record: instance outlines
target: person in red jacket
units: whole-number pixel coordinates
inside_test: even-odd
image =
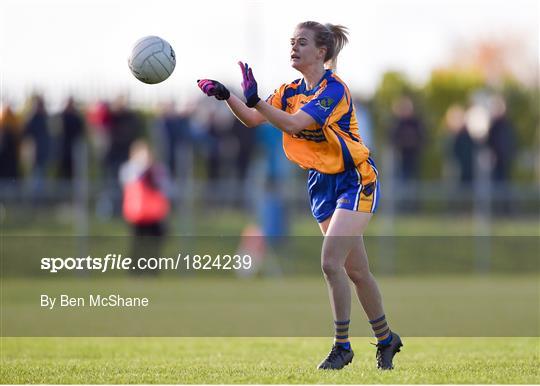
[[[155,161],[149,146],[145,141],[137,140],[131,147],[129,160],[120,167],[120,178],[123,188],[123,214],[126,221],[132,226],[133,240],[132,246],[133,272],[140,272],[152,271],[140,265],[144,258],[154,258],[159,257],[163,237],[165,233],[165,221],[169,211],[169,200],[166,194],[168,180],[164,166]]]

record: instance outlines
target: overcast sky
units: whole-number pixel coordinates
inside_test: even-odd
[[[423,81],[433,68],[448,61],[456,44],[486,37],[501,38],[510,33],[522,37],[531,53],[538,58],[539,8],[536,0],[495,1],[491,0],[414,0],[408,1],[386,0],[359,1],[345,0],[283,0],[263,1],[231,0],[224,1],[106,0],[0,0],[0,65],[3,97],[16,101],[34,88],[45,92],[51,100],[60,100],[70,91],[88,97],[128,92],[133,100],[154,101],[170,98],[185,99],[196,93],[195,80],[202,77],[215,78],[235,87],[241,81],[236,62],[242,59],[252,65],[263,96],[282,83],[300,77],[289,65],[289,39],[297,22],[309,20],[342,24],[350,28],[350,43],[340,56],[339,73],[353,89],[364,94],[372,93],[382,73],[390,69],[401,69],[414,80]],[[159,85],[146,85],[137,81],[128,71],[127,58],[132,45],[140,36],[157,35],[169,41],[177,53],[177,67],[171,78]]]

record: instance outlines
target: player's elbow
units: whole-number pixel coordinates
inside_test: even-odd
[[[306,129],[315,122],[310,116],[302,111],[301,111],[289,116],[289,118],[284,126],[285,126],[285,131],[290,134],[293,135],[297,134]]]
[[[255,116],[253,117],[249,117],[251,118],[242,121],[243,124],[248,128],[254,128],[260,125],[265,122],[265,119],[263,119],[260,117]]]

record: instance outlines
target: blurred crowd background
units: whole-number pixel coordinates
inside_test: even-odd
[[[305,183],[306,173],[285,159],[281,146],[281,132],[266,123],[254,129],[244,128],[230,113],[224,103],[201,97],[185,100],[175,100],[152,107],[131,103],[129,95],[111,94],[108,98],[90,99],[66,93],[62,109],[51,110],[46,93],[32,93],[23,105],[14,106],[3,98],[0,121],[0,214],[3,226],[19,226],[38,217],[70,224],[78,234],[88,233],[91,221],[104,222],[122,218],[126,182],[134,172],[138,177],[149,170],[151,183],[166,197],[169,207],[163,220],[173,224],[172,233],[185,234],[202,231],[194,226],[197,218],[208,218],[210,223],[224,210],[240,213],[266,235],[287,235],[295,219],[309,217]],[[419,85],[397,70],[383,73],[374,94],[367,97],[357,90],[352,90],[362,137],[367,144],[381,172],[383,193],[380,214],[391,223],[402,215],[469,216],[475,219],[477,234],[489,233],[489,223],[498,217],[538,219],[540,205],[540,141],[538,68],[524,77],[512,63],[513,51],[509,46],[487,41],[478,43],[458,60],[433,70],[425,82]]]

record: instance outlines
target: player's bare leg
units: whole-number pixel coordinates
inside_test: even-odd
[[[366,250],[364,245],[363,236],[360,236],[358,241],[349,254],[345,264],[345,269],[348,276],[355,286],[357,296],[369,320],[374,320],[385,314],[384,313],[381,294],[377,283],[369,268],[369,264]]]
[[[363,240],[363,233],[367,226],[372,214],[338,209],[331,218],[320,224],[321,231],[327,236],[339,236],[333,238],[346,248],[350,248],[344,266],[346,274],[354,284],[358,298],[368,318],[378,340],[377,349],[377,366],[381,369],[393,369],[392,361],[395,353],[399,351],[402,345],[400,337],[391,331],[387,324],[382,303],[382,297],[375,279],[369,269],[369,263]],[[333,298],[343,296],[340,292],[342,287],[336,286],[334,291],[325,270],[332,306],[335,317],[350,312],[350,299],[348,307],[341,308],[341,302],[332,302]],[[333,237],[325,237],[325,245],[328,240]],[[324,246],[323,248],[323,262],[324,260]]]
[[[360,237],[359,243],[351,250],[345,264],[347,274],[355,286],[358,298],[367,316],[378,340],[376,357],[378,369],[388,370],[393,368],[393,358],[396,353],[400,351],[402,344],[400,337],[395,333],[391,331],[387,323],[382,303],[382,297],[375,279],[370,271],[368,259],[363,241],[363,237]]]
[[[353,356],[348,337],[348,332],[351,304],[351,294],[348,276],[345,269],[345,263],[350,252],[354,248],[358,238],[363,232],[369,221],[371,214],[347,211],[338,209],[331,218],[320,224],[321,230],[325,236],[323,244],[321,259],[322,269],[327,283],[336,331],[334,346],[326,359],[318,367],[322,369],[340,369],[352,361]],[[348,212],[356,214],[351,218],[347,216],[343,217],[342,212]]]
[[[345,264],[351,251],[361,242],[361,237],[372,215],[368,213],[356,212],[341,209],[337,209],[330,220],[321,224],[321,229],[325,235],[322,251],[322,267],[328,286],[331,304],[335,320],[348,320],[350,315],[351,299],[349,283],[349,278],[345,269]]]

